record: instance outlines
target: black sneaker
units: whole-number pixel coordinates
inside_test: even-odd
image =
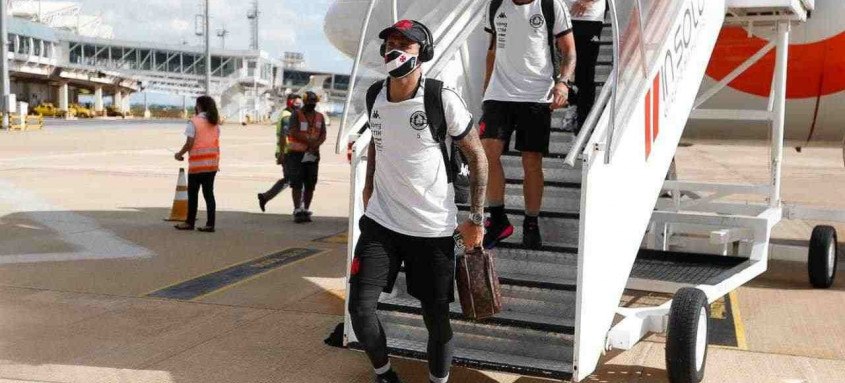
[[[523,246],[529,249],[538,249],[542,247],[542,240],[537,218],[530,219],[526,218],[523,224]]]
[[[492,249],[496,247],[498,243],[512,235],[514,231],[514,228],[506,218],[503,222],[495,222],[492,218],[488,218],[485,222],[485,228],[486,232],[484,238],[483,244],[485,249]]]
[[[304,219],[303,217],[304,221],[302,222],[308,223],[312,222],[312,217],[313,213],[309,210],[305,210],[303,211]]]
[[[294,223],[305,223],[307,219],[306,214],[305,216],[304,211],[300,210],[296,210],[294,213]]]
[[[259,193],[257,195],[259,206],[262,212],[265,212],[266,205],[267,201],[263,196],[263,194]]]
[[[377,375],[375,381],[375,383],[402,383],[401,379],[398,376],[393,370],[391,370],[386,373],[381,375]]]

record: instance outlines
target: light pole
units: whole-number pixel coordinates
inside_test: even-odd
[[[205,85],[206,95],[211,95],[211,59],[210,16],[210,12],[209,8],[210,0],[205,0],[204,26],[205,48],[206,62]]]
[[[9,117],[10,107],[9,103],[10,97],[10,81],[9,76],[8,53],[7,15],[7,2],[4,0],[0,0],[0,46],[0,72],[0,76],[2,84],[2,107],[0,107],[0,111],[2,111],[2,128],[8,130],[9,128]]]

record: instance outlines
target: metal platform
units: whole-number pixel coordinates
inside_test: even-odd
[[[750,261],[746,258],[714,255],[651,250],[644,249],[640,252],[632,270],[631,277],[637,279],[680,283],[692,285],[716,285],[745,268]]]

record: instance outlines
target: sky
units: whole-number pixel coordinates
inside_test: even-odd
[[[260,48],[270,53],[272,57],[280,58],[285,51],[304,52],[307,69],[343,73],[351,70],[352,61],[335,49],[327,40],[323,31],[324,16],[333,0],[259,0],[260,22],[259,28]],[[80,0],[84,14],[100,15],[105,23],[113,27],[115,39],[180,43],[184,40],[193,45],[201,44],[200,38],[195,35],[194,15],[201,13],[202,0]],[[227,49],[248,49],[250,42],[250,24],[246,16],[251,7],[252,0],[210,0],[212,40],[212,47],[220,47],[220,41],[215,31],[224,27],[230,32],[225,41]],[[139,95],[134,95],[133,102],[137,100]]]

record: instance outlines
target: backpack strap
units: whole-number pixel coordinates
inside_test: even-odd
[[[555,4],[554,5],[555,0],[542,0],[541,6],[547,29],[548,42],[552,59],[553,73],[553,78],[556,79],[560,74],[560,61],[557,52],[557,48],[555,43],[556,39],[554,33],[554,27],[556,20],[554,8]]]
[[[496,14],[501,5],[504,0],[491,0],[488,17],[489,19],[489,23],[494,35],[496,31],[495,20]]]
[[[452,183],[454,179],[453,171],[446,142],[447,134],[447,126],[442,98],[443,86],[443,82],[435,79],[425,79],[424,98],[425,111],[429,128],[433,138],[439,143],[443,157],[447,172],[448,183]]]
[[[385,80],[381,80],[371,85],[366,94],[366,102],[368,120],[372,114],[372,110],[376,99],[383,89],[385,84]]]

